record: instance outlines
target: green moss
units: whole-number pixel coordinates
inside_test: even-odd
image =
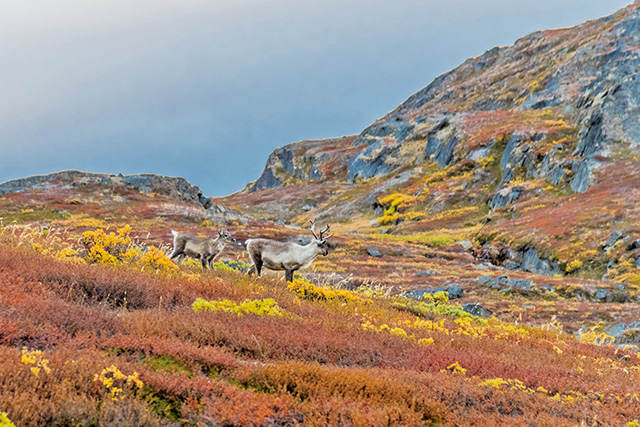
[[[425,294],[425,300],[417,300],[399,296],[395,297],[393,307],[398,310],[409,312],[419,317],[433,318],[437,316],[444,316],[456,318],[473,318],[481,323],[487,322],[484,319],[476,318],[463,310],[459,304],[449,304],[446,292],[439,292],[434,295]]]
[[[154,355],[152,356],[148,356],[143,358],[144,364],[150,369],[154,371],[161,371],[168,372],[172,373],[183,372],[187,373],[187,375],[192,376],[193,372],[188,368],[185,362],[177,358],[165,355],[158,356]]]
[[[421,243],[431,247],[440,247],[450,245],[456,241],[455,237],[448,234],[418,233],[401,236],[386,234],[375,234],[372,236],[380,239],[403,242]]]
[[[2,212],[2,221],[4,224],[17,223],[40,222],[50,222],[56,220],[64,220],[69,218],[70,216],[69,212],[57,210],[43,209],[25,209],[19,212]]]
[[[148,387],[144,387],[141,392],[141,396],[151,407],[152,411],[158,415],[171,421],[172,422],[181,422],[181,425],[186,426],[190,426],[193,425],[182,421],[182,405],[181,401],[174,397],[169,395],[163,391],[158,391]]]

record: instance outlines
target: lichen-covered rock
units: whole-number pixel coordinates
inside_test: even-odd
[[[607,334],[614,337],[616,344],[640,344],[640,321],[637,321],[629,323],[619,323],[605,331]]]
[[[504,188],[495,193],[490,199],[488,203],[492,209],[499,209],[507,206],[513,203],[519,199],[524,190],[524,187],[517,185],[516,186]]]
[[[622,232],[618,231],[613,231],[615,232],[612,232],[608,239],[602,245],[605,250],[608,250],[614,247],[615,245],[623,236]]]
[[[474,316],[488,318],[492,316],[492,313],[477,303],[467,303],[462,305],[462,310]]]
[[[461,298],[464,294],[463,288],[457,285],[449,285],[441,287],[424,289],[418,289],[405,292],[400,294],[405,297],[415,299],[423,299],[425,294],[434,294],[440,292],[446,292],[449,299],[457,299]]]
[[[547,275],[551,275],[560,274],[559,267],[557,263],[550,263],[549,261],[540,259],[538,256],[538,251],[534,249],[530,249],[525,252],[522,264],[521,269],[535,274]]]
[[[381,257],[382,255],[382,254],[379,250],[375,249],[368,249],[367,252],[370,256],[377,257]]]

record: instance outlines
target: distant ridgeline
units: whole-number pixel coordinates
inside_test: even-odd
[[[199,187],[191,185],[185,178],[161,176],[155,174],[113,175],[93,173],[70,170],[44,175],[34,176],[13,180],[0,184],[0,195],[26,191],[45,192],[56,189],[61,190],[68,189],[81,190],[99,187],[103,189],[112,189],[118,193],[124,194],[128,191],[138,192],[146,194],[152,193],[166,196],[189,203],[197,203],[208,209],[211,205],[211,201],[205,197]]]

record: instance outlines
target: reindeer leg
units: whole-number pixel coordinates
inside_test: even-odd
[[[285,273],[286,282],[293,282],[293,278],[294,270],[288,269],[287,270],[286,268]]]
[[[177,257],[183,254],[177,246],[176,249],[175,247],[169,257],[172,260]]]
[[[258,277],[261,275],[261,271],[262,269],[263,263],[261,259],[257,260],[256,259],[255,265],[254,263],[255,267],[256,273]]]
[[[252,261],[252,265],[249,270],[248,273],[249,276],[253,276],[254,271],[258,277],[260,276],[263,263],[261,259],[254,255],[250,254],[250,257]]]
[[[201,255],[201,263],[204,271],[205,270],[207,269],[207,259],[205,255]]]

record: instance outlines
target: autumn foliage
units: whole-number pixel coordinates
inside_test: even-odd
[[[468,316],[441,294],[418,303],[363,288],[353,291],[332,289],[299,278],[287,287],[275,278],[252,279],[240,272],[220,270],[204,273],[185,267],[172,269],[150,268],[124,232],[103,233],[80,242],[90,248],[73,255],[89,263],[69,262],[47,252],[46,241],[40,251],[6,238],[0,246],[0,421],[6,425],[174,425],[357,425],[577,425],[623,425],[639,418],[640,402],[636,385],[640,379],[640,359],[636,355],[579,340],[556,329],[543,329]],[[116,243],[102,245],[118,262],[94,261],[91,248],[101,241]],[[130,260],[125,255],[130,249],[137,252]]]

